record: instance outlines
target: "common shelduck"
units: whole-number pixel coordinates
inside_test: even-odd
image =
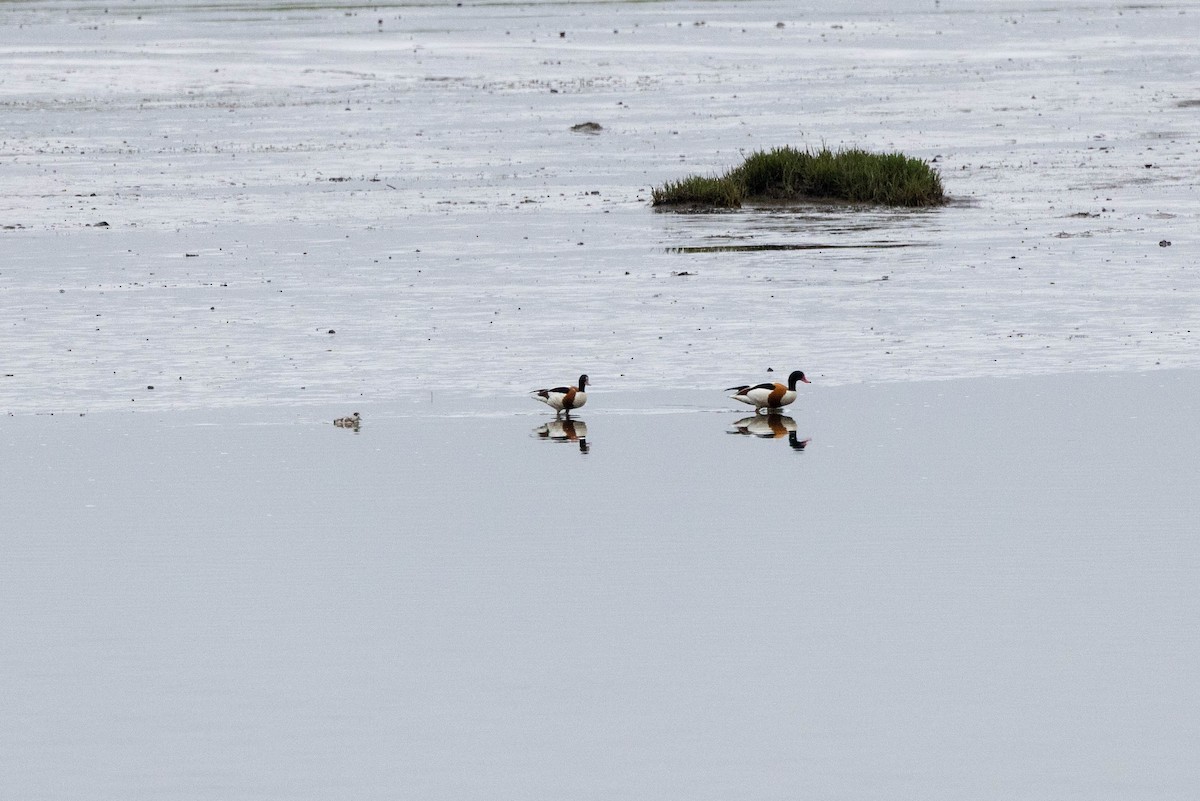
[[[763,438],[773,439],[787,436],[790,447],[796,450],[804,450],[810,439],[798,439],[796,422],[792,417],[776,413],[763,415],[757,414],[733,422],[734,431],[729,433],[743,434]]]
[[[556,416],[564,412],[569,416],[570,412],[585,405],[587,398],[585,390],[589,377],[585,374],[579,377],[578,386],[566,386],[532,391],[532,396],[556,410]]]
[[[736,393],[730,397],[746,404],[755,406],[757,415],[763,408],[773,411],[792,403],[797,397],[796,387],[797,382],[810,383],[802,371],[797,370],[792,372],[789,377],[787,387],[779,383],[764,383],[756,385],[745,385],[733,387],[726,389]]]
[[[360,414],[358,412],[354,412],[351,416],[334,419],[334,423],[335,427],[350,428],[355,430],[359,429],[361,422]]]

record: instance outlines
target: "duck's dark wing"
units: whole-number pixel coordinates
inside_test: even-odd
[[[743,394],[749,391],[757,389],[774,390],[776,384],[768,382],[756,385],[747,385],[729,388],[725,391],[732,391],[737,390],[739,394]]]
[[[550,393],[565,394],[569,393],[571,388],[563,386],[565,387],[558,387],[547,389],[534,390],[532,393],[542,397],[548,397]]]

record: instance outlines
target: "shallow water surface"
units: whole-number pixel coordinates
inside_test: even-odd
[[[5,560],[0,561],[0,709],[0,782],[14,798],[447,798],[844,798],[1183,799],[1196,784],[1199,647],[1192,631],[1200,609],[1194,458],[1200,433],[1189,403],[1199,388],[1193,372],[812,387],[785,421],[755,423],[716,393],[691,405],[644,414],[645,394],[595,394],[573,429],[525,406],[447,417],[404,406],[365,406],[359,431],[333,427],[334,410],[303,408],[11,418],[1,428]]]

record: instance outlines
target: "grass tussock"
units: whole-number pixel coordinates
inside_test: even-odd
[[[652,205],[721,208],[737,208],[744,202],[816,201],[829,200],[868,204],[916,207],[938,205],[946,201],[938,172],[925,162],[896,153],[878,154],[858,149],[810,151],[784,147],[754,153],[740,166],[719,177],[694,176],[665,184],[653,190]]]
[[[745,192],[737,182],[729,180],[729,176],[719,177],[692,176],[678,181],[665,183],[664,187],[653,189],[653,205],[687,204],[717,208],[740,208]]]

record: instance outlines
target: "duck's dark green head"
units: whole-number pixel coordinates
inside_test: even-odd
[[[792,372],[789,377],[788,386],[789,390],[795,390],[797,382],[807,383],[811,383],[805,376],[804,372],[798,370]]]

